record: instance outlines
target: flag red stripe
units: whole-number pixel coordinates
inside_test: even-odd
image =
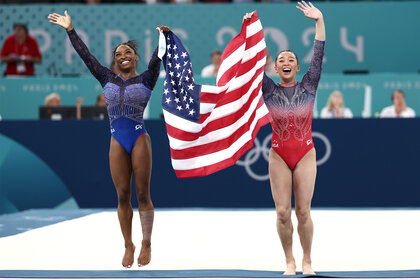
[[[176,176],[179,178],[190,178],[204,176],[214,173],[230,166],[234,165],[238,159],[242,157],[254,144],[254,140],[259,131],[260,128],[269,122],[268,117],[266,116],[260,119],[259,119],[255,128],[252,133],[252,138],[243,146],[230,158],[211,165],[194,169],[184,170],[175,170]]]
[[[250,37],[246,39],[246,45],[245,50],[247,50],[258,44],[258,43],[264,39],[264,33],[262,29],[261,30]]]

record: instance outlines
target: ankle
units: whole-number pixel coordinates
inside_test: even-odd
[[[312,261],[311,262],[311,258],[303,258],[302,263],[303,264],[307,264],[311,265]]]
[[[145,248],[150,247],[151,247],[151,241],[149,240],[142,240],[142,247],[147,247]]]
[[[130,243],[126,243],[125,246],[126,249],[134,249],[135,247],[133,243],[132,242]]]
[[[296,263],[295,265],[295,261],[294,257],[290,257],[292,258],[286,258],[286,264],[289,265],[294,265],[295,267]]]

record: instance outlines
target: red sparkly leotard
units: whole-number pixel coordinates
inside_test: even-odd
[[[270,120],[273,132],[272,139],[272,149],[284,160],[291,170],[294,170],[297,164],[314,146],[312,138],[312,115],[316,92],[321,75],[322,66],[322,62],[324,54],[325,41],[321,41],[315,40],[314,47],[314,52],[308,72],[304,76],[301,83],[297,82],[292,85],[275,84],[272,79],[264,74],[262,89],[264,100],[270,113]]]

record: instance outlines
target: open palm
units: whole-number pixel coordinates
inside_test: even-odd
[[[319,9],[318,9],[310,2],[309,1],[309,5],[304,1],[300,2],[298,2],[299,6],[295,6],[304,13],[306,17],[310,18],[311,19],[317,20],[322,17],[322,14]]]
[[[56,13],[50,14],[48,15],[48,19],[50,19],[50,22],[60,26],[66,29],[66,30],[70,28],[72,26],[71,22],[71,18],[67,12],[66,10],[64,13],[64,16]]]

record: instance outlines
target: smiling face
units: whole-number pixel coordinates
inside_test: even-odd
[[[279,54],[276,60],[275,67],[276,72],[279,74],[281,82],[287,84],[296,82],[296,74],[300,69],[296,55],[292,52],[288,51],[284,51]]]
[[[135,71],[138,58],[138,56],[132,48],[126,45],[121,45],[117,47],[117,48],[114,55],[115,64],[121,72],[129,72],[134,70]]]

